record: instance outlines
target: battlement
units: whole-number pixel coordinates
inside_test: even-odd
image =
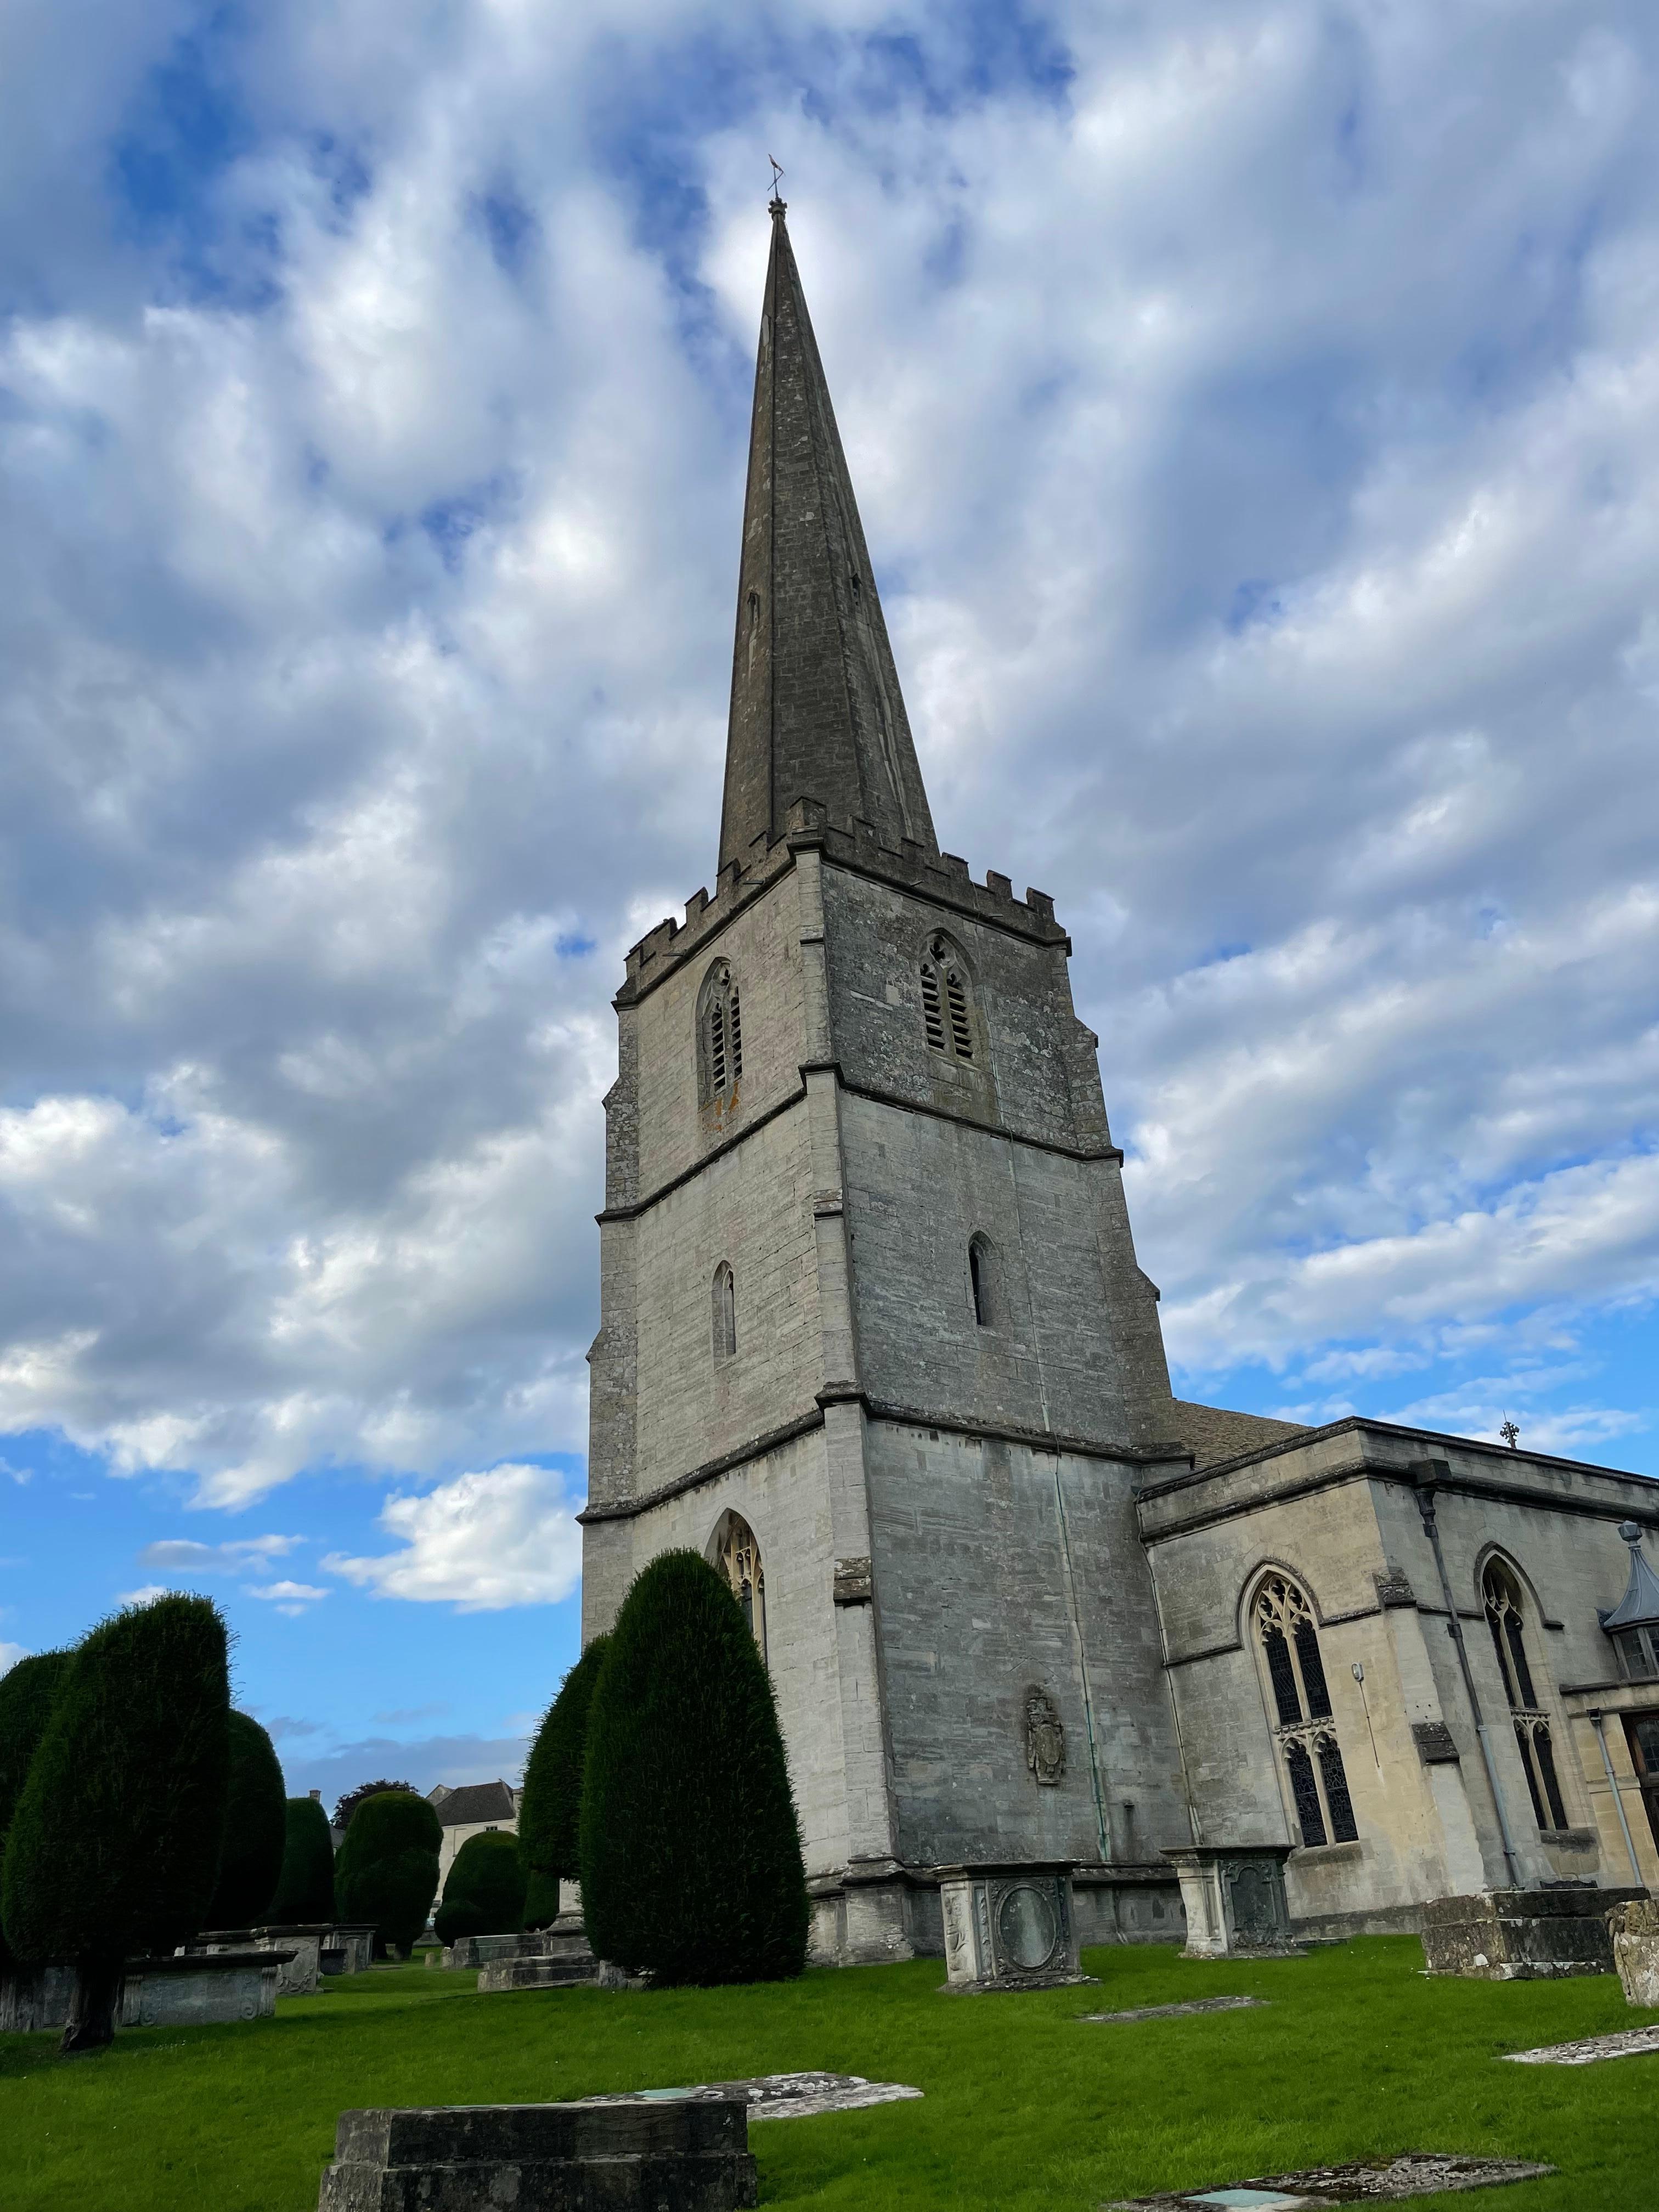
[[[1055,920],[1052,896],[1028,886],[1024,901],[1016,898],[1008,876],[989,869],[982,884],[972,879],[966,860],[947,853],[933,860],[917,841],[904,838],[897,848],[881,842],[872,825],[860,820],[836,820],[819,802],[801,799],[788,811],[784,834],[774,840],[757,837],[746,859],[730,861],[719,872],[713,895],[702,886],[686,901],[684,922],[670,915],[653,927],[626,954],[626,979],[616,1003],[632,1003],[646,994],[723,929],[731,918],[791,867],[797,852],[817,848],[830,863],[865,873],[989,924],[1038,942],[1070,947],[1070,939]]]

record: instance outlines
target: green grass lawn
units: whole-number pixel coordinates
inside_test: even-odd
[[[1587,2068],[1522,2069],[1496,2063],[1498,2052],[1647,2023],[1610,1976],[1508,1985],[1425,1979],[1415,1939],[1363,1939],[1291,1961],[1188,1963],[1161,1947],[1086,1953],[1101,1985],[1018,1996],[942,1996],[939,1961],[811,1974],[793,1985],[634,1995],[582,1990],[478,1996],[473,1976],[409,1966],[338,1981],[314,1998],[282,2001],[276,2021],[214,2028],[128,2032],[101,2057],[63,2063],[50,2037],[0,2037],[0,2198],[9,2212],[200,2207],[311,2212],[342,2108],[537,2100],[805,2069],[827,2069],[919,2086],[923,2100],[754,2128],[765,2205],[1076,2208],[1161,2188],[1219,2185],[1266,2172],[1407,2149],[1489,2152],[1555,2163],[1559,2176],[1483,2197],[1417,2199],[1425,2209],[1501,2202],[1504,2212],[1648,2212],[1659,2199],[1658,2054]],[[1079,2024],[1080,2013],[1237,1991],[1268,1998],[1270,2008],[1125,2026]]]

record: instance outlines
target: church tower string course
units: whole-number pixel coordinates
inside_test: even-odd
[[[771,245],[759,341],[743,532],[720,858],[722,867],[776,840],[795,801],[811,797],[842,821],[866,821],[883,843],[897,849],[907,839],[936,859],[938,846],[844,454],[780,200],[773,199]]]
[[[1147,1474],[1182,1468],[1152,1287],[1137,1267],[1091,1035],[1072,1006],[1066,937],[1048,899],[939,851],[781,204],[775,203],[750,451],[719,876],[631,950],[618,997],[619,1077],[608,1098],[600,1329],[592,1350],[590,1501],[584,1516],[584,1636],[607,1628],[634,1574],[660,1550],[689,1544],[720,1565],[757,1627],[778,1697],[815,1901],[815,1955],[845,1960],[939,1949],[941,1864],[1072,1861],[1093,1872],[1078,1908],[1082,1928],[1121,1930],[1139,1910],[1176,1925],[1175,1881],[1158,1847],[1190,1840],[1185,1789],[1134,1492]]]

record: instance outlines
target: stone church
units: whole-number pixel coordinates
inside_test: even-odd
[[[799,1806],[821,1960],[939,1952],[942,1867],[1070,1865],[1083,1941],[1180,1940],[1183,1911],[1168,1850],[1279,1846],[1291,1923],[1310,1934],[1413,1927],[1426,1899],[1495,1886],[1659,1884],[1659,1485],[1600,1467],[1353,1418],[1313,1431],[1172,1397],[1153,1284],[1138,1263],[1091,1033],[1073,1009],[1066,934],[1048,896],[940,852],[781,203],[774,201],[746,486],[718,875],[630,951],[618,996],[619,1077],[608,1096],[601,1328],[592,1351],[591,1498],[584,1516],[584,1637],[608,1626],[634,1574],[668,1547],[701,1550],[730,1577],[771,1671]]]

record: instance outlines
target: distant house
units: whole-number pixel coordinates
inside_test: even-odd
[[[437,1812],[442,1831],[440,1864],[441,1887],[461,1845],[474,1835],[498,1829],[516,1834],[520,1794],[503,1780],[454,1788],[440,1784],[428,1793],[428,1800]]]

